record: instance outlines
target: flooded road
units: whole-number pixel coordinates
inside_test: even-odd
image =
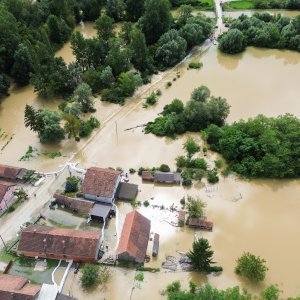
[[[226,97],[231,106],[231,112],[228,118],[228,122],[255,116],[262,113],[268,116],[274,116],[290,112],[300,117],[300,107],[299,102],[300,54],[295,52],[249,48],[242,54],[235,56],[228,56],[219,52],[214,46],[201,54],[196,54],[172,71],[156,76],[154,80],[163,79],[152,86],[144,87],[122,107],[113,104],[96,101],[97,115],[101,122],[101,129],[88,140],[83,140],[79,143],[67,140],[56,146],[41,146],[35,134],[24,128],[23,117],[25,104],[56,109],[59,100],[46,101],[38,98],[30,86],[21,89],[11,88],[11,95],[0,104],[0,128],[8,134],[7,138],[0,140],[1,148],[12,134],[13,138],[0,154],[1,163],[23,166],[40,170],[57,170],[62,163],[68,160],[79,161],[81,166],[122,167],[123,169],[158,166],[164,162],[175,170],[175,158],[183,152],[182,145],[188,135],[172,140],[144,134],[141,128],[126,130],[153,120],[166,104],[177,98],[187,101],[193,89],[203,84],[209,87],[213,95]],[[200,233],[211,242],[217,264],[224,268],[224,272],[219,276],[207,276],[196,273],[145,273],[145,279],[138,286],[134,280],[135,271],[113,268],[111,281],[104,287],[99,287],[93,292],[83,291],[78,284],[79,276],[70,272],[63,292],[72,291],[73,295],[80,299],[157,299],[163,298],[161,292],[167,284],[174,280],[181,280],[183,287],[187,287],[189,279],[199,283],[209,282],[220,288],[225,288],[239,284],[255,292],[272,283],[277,283],[286,296],[295,296],[300,294],[300,285],[297,272],[300,262],[300,233],[299,202],[300,180],[283,181],[255,180],[250,182],[232,177],[222,178],[219,184],[212,187],[198,184],[188,190],[178,186],[171,187],[142,184],[139,177],[135,175],[132,180],[140,185],[141,191],[138,197],[139,201],[150,200],[151,204],[180,207],[180,199],[185,195],[197,195],[207,202],[207,217],[214,222],[214,232]],[[158,258],[149,262],[148,266],[160,267],[165,255],[177,255],[176,250],[187,251],[192,245],[195,231],[188,228],[177,228],[164,221],[160,213],[154,209],[141,207],[140,211],[152,220],[152,231],[160,233],[160,250]],[[235,260],[245,251],[249,251],[266,259],[269,270],[262,286],[252,287],[234,274]],[[40,150],[60,150],[63,156],[54,160],[39,156],[28,162],[18,162],[30,144]],[[162,95],[155,107],[143,108],[144,98],[157,89],[162,90]],[[68,63],[74,59],[68,45],[56,54],[62,56]],[[188,62],[201,60],[203,68],[199,70],[187,70]],[[129,204],[120,204],[119,208],[123,218],[131,208]],[[209,153],[208,159],[213,161],[217,155]],[[169,89],[165,87],[168,80],[173,83]],[[181,77],[173,81],[178,71]],[[200,141],[199,134],[192,134]],[[88,34],[94,34],[91,26]],[[88,30],[86,26],[77,28]]]

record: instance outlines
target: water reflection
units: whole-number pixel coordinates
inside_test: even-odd
[[[242,58],[243,57],[243,53],[233,55],[227,54],[222,53],[220,50],[217,50],[217,57],[218,63],[226,69],[231,71],[235,70],[238,66],[239,62]]]

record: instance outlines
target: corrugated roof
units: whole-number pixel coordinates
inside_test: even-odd
[[[4,274],[0,274],[0,299],[35,299],[36,296],[39,292],[42,286],[38,285],[33,285],[28,283],[28,279],[26,277],[13,275]]]
[[[120,199],[127,200],[131,200],[135,198],[138,192],[138,185],[129,183],[121,182],[119,185],[116,195],[117,198]]]
[[[76,256],[94,259],[96,258],[98,251],[98,243],[101,235],[100,232],[96,232],[79,230],[68,229],[37,225],[31,225],[22,231],[18,247],[18,252],[34,252],[58,255],[62,255]]]
[[[112,205],[97,203],[96,202],[90,212],[91,217],[92,216],[101,217],[105,219],[106,219],[112,207]]]
[[[104,197],[112,197],[113,195],[114,189],[118,179],[120,173],[121,172],[108,169],[105,169],[93,167],[88,169],[85,175],[85,177],[81,188],[81,192],[85,194],[96,195],[98,195]]]
[[[137,211],[133,211],[127,214],[125,220],[117,250],[117,254],[119,255],[125,252],[127,252],[130,256],[135,258],[136,262],[143,263],[144,261],[147,249],[150,231],[151,225],[151,221],[138,212]]]

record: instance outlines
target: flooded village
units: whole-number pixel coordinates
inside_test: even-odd
[[[152,76],[151,82],[142,86],[121,106],[95,98],[95,114],[102,124],[89,138],[78,141],[66,139],[57,144],[41,144],[37,135],[24,126],[24,110],[26,104],[56,110],[62,99],[47,100],[38,96],[31,85],[20,88],[14,85],[9,90],[10,95],[0,103],[0,249],[0,298],[13,295],[19,299],[84,299],[88,300],[103,299],[167,299],[166,286],[175,281],[180,281],[182,289],[189,289],[189,281],[201,286],[207,283],[219,289],[241,286],[257,296],[269,285],[274,284],[280,289],[280,299],[299,296],[300,237],[300,179],[245,179],[234,173],[224,176],[226,162],[221,155],[211,150],[200,133],[186,133],[173,138],[144,134],[144,124],[154,120],[173,99],[177,98],[186,103],[193,90],[202,85],[208,86],[214,95],[227,98],[231,110],[226,122],[230,123],[262,114],[270,117],[291,113],[300,118],[299,94],[300,54],[294,51],[248,47],[243,53],[230,56],[220,52],[215,44],[207,39],[201,46],[195,47],[183,61],[172,68]],[[184,143],[191,137],[200,147],[193,157],[203,159],[210,169],[214,169],[217,161],[223,161],[218,171],[218,183],[211,183],[205,178],[194,180],[191,186],[185,186],[182,171],[176,164],[176,158],[185,154]],[[268,269],[265,281],[255,284],[236,274],[235,269],[237,258],[248,251],[265,259]],[[194,271],[187,254],[192,248],[193,242],[201,238],[208,240],[214,252],[213,260],[223,271],[208,273]],[[82,287],[81,277],[86,264],[98,265],[103,275],[101,283],[88,288]],[[197,217],[189,216],[188,198],[199,199],[204,203],[204,215]],[[87,38],[96,35],[94,23],[83,22],[74,29]],[[69,41],[55,54],[68,63],[75,60]],[[215,32],[226,30],[222,21],[222,11],[206,12],[209,17],[216,17],[218,27]],[[161,93],[155,105],[145,108],[145,98],[160,89]],[[202,69],[189,69],[190,62],[203,62]],[[237,18],[240,11],[225,12],[225,18]],[[280,10],[282,14],[300,15],[300,11]],[[48,153],[60,153],[52,159]],[[220,7],[220,1],[216,0],[216,6]],[[30,146],[32,150],[26,158]]]

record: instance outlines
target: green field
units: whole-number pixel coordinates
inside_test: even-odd
[[[240,10],[249,9],[253,9],[255,8],[254,1],[248,0],[250,1],[244,0],[240,0],[242,1],[237,1],[227,2],[223,4],[223,9],[226,10]]]

